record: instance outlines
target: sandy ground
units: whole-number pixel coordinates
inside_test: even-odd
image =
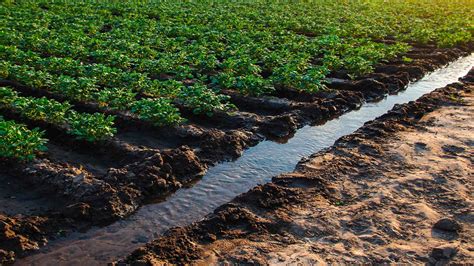
[[[256,264],[372,263],[443,264],[447,262],[469,264],[474,264],[474,218],[473,191],[474,125],[473,121],[474,103],[473,82],[441,89],[424,97],[423,101],[396,107],[391,113],[366,125],[355,133],[339,140],[334,146],[301,161],[294,172],[275,177],[271,183],[254,189],[218,209],[204,220],[184,228],[175,228],[162,237],[135,252],[126,259],[127,263],[159,264],[165,262],[203,264],[225,263]]]
[[[472,93],[463,98],[467,105],[445,107],[426,115],[420,120],[418,128],[397,133],[382,143],[373,144],[379,149],[376,156],[366,155],[359,159],[378,167],[378,174],[366,175],[362,174],[353,179],[349,174],[347,179],[338,184],[341,193],[346,194],[347,202],[334,205],[322,200],[316,200],[304,208],[291,213],[294,228],[305,231],[306,237],[298,237],[297,243],[269,249],[269,254],[257,255],[271,264],[329,262],[358,262],[362,261],[383,262],[433,262],[442,257],[447,260],[449,256],[438,256],[433,252],[434,248],[439,247],[446,251],[450,248],[458,253],[453,256],[453,262],[466,263],[474,263],[473,165],[474,151],[474,98]],[[433,228],[435,224],[442,218],[452,219],[462,227],[458,232]],[[299,172],[310,172],[320,167],[322,159],[330,160],[335,159],[319,156],[301,165]],[[244,246],[231,250],[233,254],[249,248]]]

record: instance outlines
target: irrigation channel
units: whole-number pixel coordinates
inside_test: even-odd
[[[458,78],[465,75],[474,64],[474,53],[452,63],[445,67],[435,71],[416,82],[409,84],[406,90],[396,95],[389,95],[383,100],[376,103],[366,103],[360,109],[345,114],[320,126],[307,126],[297,131],[293,138],[282,144],[270,141],[265,141],[245,151],[242,157],[235,161],[222,163],[210,168],[206,175],[192,187],[181,189],[169,197],[165,201],[144,206],[130,217],[103,228],[94,228],[85,233],[75,233],[66,238],[51,243],[39,253],[18,261],[18,265],[55,265],[59,264],[76,265],[102,265],[127,255],[136,248],[157,237],[170,227],[186,225],[201,219],[217,207],[229,201],[237,195],[247,191],[258,184],[269,182],[273,176],[283,173],[292,171],[295,166],[300,159],[332,145],[337,139],[355,131],[367,121],[371,120],[385,113],[395,105],[415,100],[424,94],[458,80]]]

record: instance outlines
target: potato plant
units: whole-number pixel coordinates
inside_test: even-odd
[[[79,139],[82,139],[91,142],[101,141],[110,138],[115,134],[117,130],[113,127],[115,116],[107,116],[103,114],[99,113],[89,114],[80,114],[76,112],[71,112],[73,113],[68,114],[67,121],[69,128],[67,132]]]
[[[44,133],[37,128],[30,130],[25,125],[16,123],[15,121],[5,120],[0,116],[0,158],[13,158],[21,160],[32,160],[37,152],[47,150],[45,145],[47,141],[44,137]]]
[[[70,134],[76,138],[92,142],[108,139],[116,133],[116,129],[113,126],[114,116],[109,116],[99,113],[90,114],[86,113],[81,113],[71,109],[72,105],[67,102],[59,102],[44,97],[40,98],[28,97],[19,96],[17,92],[7,87],[0,87],[0,109],[9,109],[19,114],[20,116],[30,120],[45,122],[54,125],[59,128],[65,126],[68,134]]]
[[[154,100],[150,99],[142,99],[134,102],[131,107],[131,112],[137,114],[139,118],[152,123],[157,126],[170,125],[178,123],[182,121],[182,118],[180,117],[179,110],[171,104],[171,100],[164,98],[159,98]]]

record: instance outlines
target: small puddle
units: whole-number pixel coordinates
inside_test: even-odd
[[[388,96],[380,102],[364,104],[359,110],[350,112],[319,126],[307,126],[297,131],[294,137],[284,144],[269,141],[265,141],[245,151],[242,157],[232,162],[225,162],[211,168],[203,178],[192,187],[181,189],[162,202],[143,206],[135,214],[128,218],[103,228],[94,228],[86,233],[75,233],[66,239],[55,241],[45,248],[39,253],[19,261],[17,265],[104,265],[109,262],[125,256],[138,247],[155,238],[171,227],[186,225],[199,220],[219,206],[229,201],[236,196],[247,191],[257,185],[269,182],[273,176],[283,173],[292,171],[300,159],[330,146],[339,138],[355,131],[367,121],[371,120],[385,113],[395,105],[415,100],[424,94],[436,89],[457,81],[459,77],[465,76],[474,64],[474,53],[452,63],[446,67],[438,70],[428,75],[419,81],[409,85],[406,91],[398,94]]]

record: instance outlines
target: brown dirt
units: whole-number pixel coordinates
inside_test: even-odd
[[[367,123],[356,132],[340,139],[331,147],[302,160],[294,172],[274,177],[271,183],[259,186],[220,207],[202,221],[183,228],[174,228],[161,237],[132,253],[123,262],[138,265],[170,263],[215,264],[229,263],[244,264],[382,263],[433,264],[455,263],[474,264],[473,190],[474,124],[470,123],[474,111],[474,68],[462,82],[449,85],[424,96],[415,102],[397,106],[385,115]]]
[[[190,117],[191,123],[171,128],[155,128],[125,113],[106,111],[117,116],[117,124],[120,134],[110,141],[91,145],[71,138],[64,133],[64,129],[41,123],[20,119],[31,127],[39,126],[45,129],[51,141],[51,151],[40,156],[32,162],[24,163],[0,160],[0,174],[8,177],[7,182],[22,182],[61,197],[61,202],[48,212],[31,216],[20,208],[16,214],[9,214],[11,219],[20,215],[20,220],[28,223],[29,219],[40,219],[52,221],[38,227],[42,236],[53,237],[52,231],[68,231],[86,226],[107,224],[130,215],[147,201],[163,198],[183,186],[187,186],[199,179],[210,165],[239,157],[244,150],[267,138],[285,142],[298,128],[307,124],[322,123],[360,106],[363,101],[379,99],[385,95],[404,89],[410,80],[419,79],[426,73],[472,51],[474,44],[466,46],[450,49],[416,48],[408,55],[416,58],[409,64],[397,60],[378,66],[374,73],[356,80],[340,79],[344,74],[333,73],[339,80],[330,82],[328,91],[311,94],[279,88],[275,95],[259,98],[233,95],[232,99],[240,110],[232,114],[218,113],[211,117]],[[0,85],[12,86],[25,95],[42,96],[63,100],[60,96],[47,91],[26,87],[11,81],[0,80]],[[92,103],[74,103],[74,109],[85,112],[94,112],[99,109]],[[26,256],[28,249],[5,247],[0,242],[0,250],[15,251],[17,256]],[[143,138],[136,142],[129,141],[138,132],[142,132]],[[18,119],[18,115],[1,110],[2,114]],[[36,238],[38,233],[32,232],[30,238]]]
[[[48,210],[53,210],[63,204],[61,197],[53,197],[46,191],[32,187],[25,183],[21,182],[16,182],[13,178],[6,176],[0,174],[0,213],[4,213],[8,215],[14,215],[20,213],[27,215],[35,215],[48,212]]]

